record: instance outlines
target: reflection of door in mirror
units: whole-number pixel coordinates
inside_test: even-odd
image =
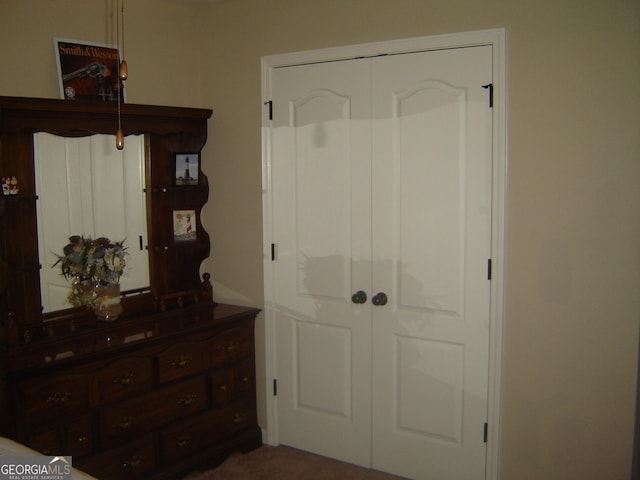
[[[40,274],[43,311],[48,312],[70,307],[67,298],[70,291],[70,282],[63,278],[59,267],[52,268],[72,234],[93,238],[106,237],[115,242],[124,240],[127,248],[126,265],[120,284],[123,291],[150,286],[148,256],[145,248],[147,236],[145,197],[144,136],[131,136],[126,139],[124,151],[116,150],[114,136],[103,135],[75,138],[65,138],[38,131],[34,136],[34,153],[35,157],[39,254],[42,267]]]

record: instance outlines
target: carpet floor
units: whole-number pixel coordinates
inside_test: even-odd
[[[265,445],[245,454],[233,454],[215,469],[191,474],[182,480],[344,480],[403,480],[399,477],[364,468],[284,446],[273,447]]]

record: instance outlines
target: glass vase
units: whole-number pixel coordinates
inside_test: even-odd
[[[96,285],[94,288],[95,296],[94,305],[94,309],[97,319],[103,321],[112,321],[117,319],[122,312],[121,298],[120,293],[120,288],[119,284],[109,284],[107,285]]]

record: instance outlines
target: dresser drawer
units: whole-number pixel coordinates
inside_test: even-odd
[[[232,328],[222,332],[214,337],[212,343],[212,358],[211,362],[214,367],[224,366],[250,356],[253,350],[253,332],[248,328]]]
[[[66,422],[63,427],[63,434],[65,449],[65,455],[70,455],[74,457],[81,457],[93,452],[94,448],[94,433],[92,417],[86,416],[81,418]]]
[[[47,456],[60,455],[70,455],[64,451],[64,450],[61,438],[60,429],[56,427],[46,429],[30,433],[28,442],[27,443],[29,447]]]
[[[89,374],[63,375],[47,379],[29,380],[22,382],[19,386],[19,395],[20,401],[18,407],[21,411],[26,425],[34,425],[44,421],[49,421],[76,414],[81,411],[87,411],[90,406],[90,388],[91,378]]]
[[[94,448],[94,436],[91,417],[87,416],[78,419],[68,420],[64,421],[62,425],[54,422],[51,427],[35,430],[29,433],[27,442],[30,447],[46,455],[69,455],[75,457],[81,457],[91,453]]]
[[[216,442],[222,438],[222,434],[216,430],[216,420],[214,416],[209,413],[202,416],[193,417],[179,424],[161,432],[161,445],[162,459],[164,463],[170,463],[184,459],[198,452]]]
[[[173,346],[163,351],[156,356],[158,365],[158,374],[159,382],[162,383],[188,376],[192,374],[204,371],[208,368],[206,342],[202,341],[196,342],[184,342]]]
[[[236,401],[216,411],[215,412],[215,424],[213,427],[216,434],[226,436],[257,424],[256,406],[254,401],[250,399]]]
[[[223,409],[210,411],[205,414],[190,418],[161,432],[161,449],[163,462],[170,463],[190,456],[233,433],[256,425],[255,407],[252,402],[239,402]]]
[[[151,357],[130,357],[116,361],[101,369],[97,373],[97,383],[99,403],[103,404],[115,401],[137,393],[146,391],[151,389],[153,385],[153,365]]]
[[[207,398],[205,377],[201,376],[142,395],[133,400],[121,403],[116,406],[105,408],[100,415],[100,428],[103,445],[109,447],[136,436],[154,431],[166,423],[197,412],[207,407]]]
[[[159,463],[158,455],[155,438],[151,437],[147,437],[141,441],[99,454],[83,461],[74,462],[74,465],[101,480],[138,480],[142,478],[151,471],[158,467]]]
[[[212,375],[212,396],[214,404],[219,405],[231,401],[252,391],[254,383],[252,363],[248,360],[246,360],[232,367],[214,372]]]

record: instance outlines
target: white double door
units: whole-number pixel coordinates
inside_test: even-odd
[[[479,46],[277,68],[272,75],[271,171],[273,239],[274,245],[272,304],[275,326],[275,368],[277,379],[277,434],[279,443],[415,479],[481,479],[485,476],[486,444],[483,435],[487,415],[490,285],[487,272],[491,246],[491,110],[487,85],[492,82],[491,46]]]

